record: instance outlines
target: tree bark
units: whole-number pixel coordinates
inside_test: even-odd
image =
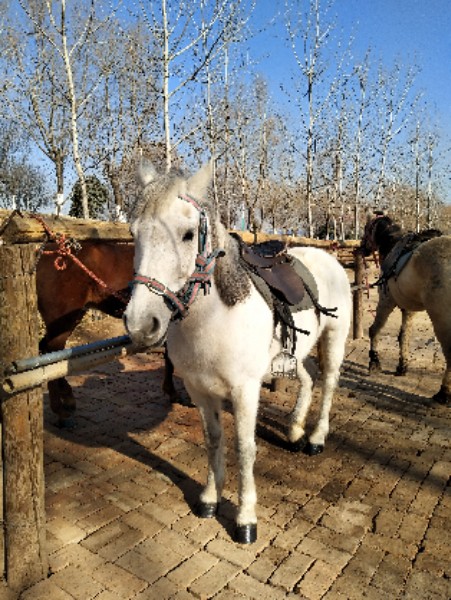
[[[4,561],[2,568],[6,575],[7,586],[12,590],[19,592],[45,578],[48,572],[48,560],[46,551],[43,449],[43,389],[39,386],[22,393],[5,398],[1,403],[3,500],[4,538]],[[34,245],[28,245],[0,246],[0,329],[2,337],[0,345],[0,361],[2,377],[7,365],[16,359],[38,354],[38,328],[35,272],[36,250]]]

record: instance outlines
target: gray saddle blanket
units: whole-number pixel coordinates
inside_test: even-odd
[[[318,290],[316,282],[312,274],[302,262],[296,258],[292,258],[290,264],[297,275],[302,281],[311,291],[314,298],[318,298]],[[273,305],[273,293],[268,285],[260,276],[253,272],[249,271],[252,280],[257,289],[271,308]],[[311,309],[315,307],[311,297],[306,292],[298,303],[289,306],[291,312],[294,313],[303,310]]]
[[[392,277],[397,277],[401,272],[411,258],[414,249],[406,249],[401,241],[397,243],[389,253],[381,266],[383,280],[387,280]]]

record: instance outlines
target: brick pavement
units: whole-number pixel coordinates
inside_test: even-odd
[[[340,389],[331,412],[331,431],[324,454],[312,458],[288,452],[285,441],[287,417],[293,402],[293,388],[275,394],[263,389],[258,425],[258,453],[255,472],[258,492],[259,536],[256,544],[248,547],[234,544],[231,539],[237,491],[231,415],[226,405],[225,420],[228,443],[228,478],[218,519],[200,520],[191,513],[205,476],[206,462],[197,410],[181,405],[170,406],[161,393],[162,361],[159,355],[130,357],[72,378],[78,403],[77,429],[70,431],[59,430],[48,407],[45,411],[45,451],[47,534],[52,576],[21,594],[20,600],[153,600],[198,598],[223,600],[295,598],[313,600],[368,599],[443,600],[451,597],[451,410],[433,405],[423,397],[437,390],[443,361],[428,322],[422,319],[416,328],[411,373],[405,378],[394,377],[396,344],[393,333],[398,317],[394,315],[382,343],[384,373],[370,379],[366,371],[368,345],[367,340],[349,341]],[[19,600],[0,585],[1,600]]]

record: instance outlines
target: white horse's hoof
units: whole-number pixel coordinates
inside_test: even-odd
[[[304,451],[309,442],[307,437],[308,436],[304,435],[303,436],[294,442],[290,442],[289,445],[289,450],[292,452],[299,452]]]
[[[195,508],[195,513],[197,517],[204,518],[212,518],[216,516],[218,512],[218,503],[207,503],[199,502]]]
[[[305,453],[310,456],[314,456],[319,454],[323,452],[324,450],[324,444],[313,444],[309,442],[306,446],[305,449]]]
[[[432,399],[436,402],[442,405],[451,407],[451,393],[447,393],[445,390],[444,386],[441,386],[440,390],[434,395]]]
[[[237,525],[235,531],[234,539],[237,543],[244,544],[250,544],[255,542],[257,538],[257,524],[248,524],[246,525]]]

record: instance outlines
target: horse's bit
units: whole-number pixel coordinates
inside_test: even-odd
[[[209,293],[212,278],[216,264],[216,258],[223,256],[225,251],[218,249],[208,254],[207,249],[208,218],[205,209],[193,198],[187,195],[180,195],[179,198],[189,203],[197,209],[199,213],[198,253],[196,257],[195,268],[192,274],[187,280],[185,284],[178,292],[174,292],[158,280],[140,274],[136,274],[130,285],[141,284],[145,285],[149,291],[162,296],[173,312],[170,320],[181,319],[185,317],[189,308],[194,301],[201,289],[203,289],[205,294]]]

